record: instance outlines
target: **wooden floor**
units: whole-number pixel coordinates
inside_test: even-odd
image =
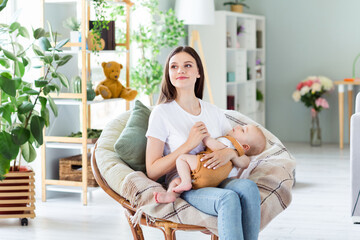
[[[312,148],[306,144],[287,143],[285,144],[297,160],[296,185],[293,191],[293,200],[290,206],[270,223],[260,234],[259,240],[294,239],[304,240],[311,239],[332,239],[337,240],[360,239],[360,225],[355,225],[351,223],[350,211],[349,149],[347,145],[343,151],[338,150],[338,145],[325,145],[321,147]],[[0,239],[12,240],[24,239],[55,240],[74,239],[78,240],[133,239],[121,207],[100,189],[91,193],[91,197],[88,206],[82,206],[79,194],[69,193],[59,195],[51,198],[44,204],[39,198],[36,204],[36,218],[29,221],[29,226],[21,227],[18,219],[0,219]],[[198,232],[177,232],[177,239],[210,239],[210,237]],[[155,229],[144,228],[145,238],[153,240],[163,239],[161,232]],[[37,188],[37,196],[40,197],[41,191]]]

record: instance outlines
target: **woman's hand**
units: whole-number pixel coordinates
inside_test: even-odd
[[[215,169],[220,167],[224,165],[228,162],[235,157],[237,157],[237,154],[234,149],[227,148],[223,148],[225,149],[218,150],[208,154],[205,154],[201,159],[201,161],[209,160],[203,165],[208,168]]]
[[[200,121],[194,124],[190,131],[189,136],[186,142],[188,147],[192,150],[200,144],[204,138],[210,136],[204,123]]]

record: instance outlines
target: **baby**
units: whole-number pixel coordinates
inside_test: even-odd
[[[235,167],[244,169],[248,167],[250,160],[249,156],[258,155],[264,150],[266,143],[266,139],[262,131],[257,127],[253,125],[246,125],[244,126],[238,125],[228,132],[226,136],[220,137],[216,139],[209,137],[204,138],[203,143],[207,148],[205,152],[201,152],[197,155],[185,154],[180,155],[176,161],[176,166],[179,177],[177,177],[170,182],[167,192],[154,192],[154,198],[157,203],[165,203],[174,202],[176,199],[182,192],[190,190],[191,188],[196,189],[206,187],[217,187],[223,180],[227,178],[234,165]],[[233,161],[230,161],[226,164],[220,167],[210,168],[202,158],[205,153],[209,153],[221,149],[229,147],[237,150],[239,156],[243,156]]]

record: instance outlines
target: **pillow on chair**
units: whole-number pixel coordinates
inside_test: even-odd
[[[139,171],[146,173],[145,159],[145,155],[147,140],[145,136],[148,126],[148,121],[151,111],[144,105],[138,100],[136,100],[134,109],[133,109],[124,129],[117,140],[114,146],[114,149],[118,156],[134,170]]]

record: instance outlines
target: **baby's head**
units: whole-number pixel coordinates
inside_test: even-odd
[[[227,134],[232,137],[233,137],[243,146],[245,150],[245,154],[249,156],[256,155],[260,154],[265,148],[266,144],[266,139],[262,131],[257,127],[253,125],[248,125],[240,126],[242,125],[237,125]]]

